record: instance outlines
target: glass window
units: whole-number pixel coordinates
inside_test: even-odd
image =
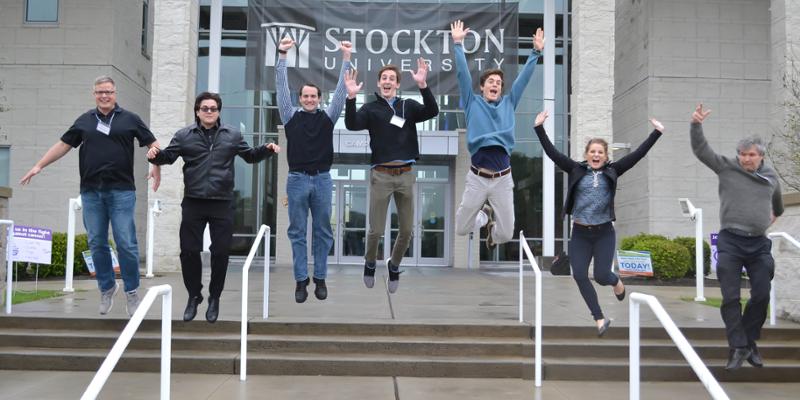
[[[58,14],[59,4],[58,0],[26,0],[25,18],[25,22],[40,23],[58,23]]]
[[[142,13],[142,20],[141,43],[141,48],[142,54],[147,55],[149,54],[148,49],[148,33],[149,11],[149,0],[143,0]]]
[[[0,187],[8,187],[9,185],[10,154],[10,148],[6,146],[2,146],[0,149]]]

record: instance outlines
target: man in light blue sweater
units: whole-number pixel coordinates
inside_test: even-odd
[[[544,45],[543,31],[539,27],[533,37],[534,50],[514,82],[508,95],[503,95],[504,84],[502,69],[490,69],[483,72],[480,78],[480,96],[472,92],[472,81],[462,43],[469,30],[458,20],[451,24],[451,33],[453,40],[460,94],[465,113],[468,149],[471,155],[471,166],[466,178],[464,195],[455,216],[456,234],[465,235],[477,228],[486,225],[488,233],[486,244],[491,249],[496,245],[509,241],[513,236],[514,223],[513,184],[510,163],[510,156],[514,145],[515,111],[530,80]]]
[[[763,362],[756,344],[765,320],[769,303],[771,282],[774,274],[774,260],[771,254],[771,241],[765,234],[767,229],[784,210],[782,202],[780,182],[775,171],[763,163],[765,148],[760,138],[745,138],[738,142],[736,159],[714,153],[703,135],[702,121],[711,113],[700,104],[693,113],[690,132],[692,149],[699,160],[717,174],[719,180],[720,216],[721,228],[718,239],[718,253],[717,274],[723,299],[720,309],[730,349],[726,370],[737,370],[746,359],[753,366],[762,368]],[[742,265],[746,270],[751,286],[751,297],[742,313],[740,299]]]

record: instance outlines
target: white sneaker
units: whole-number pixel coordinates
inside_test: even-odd
[[[101,298],[99,308],[99,314],[103,315],[107,314],[111,309],[113,305],[113,299],[115,295],[119,289],[119,284],[115,282],[114,287],[110,289],[101,292]]]
[[[127,299],[126,310],[129,317],[132,317],[138,308],[140,301],[137,290],[126,292],[126,301]]]

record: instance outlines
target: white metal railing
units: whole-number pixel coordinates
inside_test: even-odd
[[[678,198],[684,216],[695,222],[695,264],[696,286],[696,295],[694,300],[700,302],[705,301],[704,292],[704,281],[705,271],[704,267],[703,236],[703,212],[701,208],[696,208],[688,198]]]
[[[161,319],[162,324],[161,345],[161,374],[160,400],[170,400],[171,341],[172,299],[172,286],[165,284],[149,288],[138,308],[122,332],[80,399],[87,400],[95,399],[104,385],[145,316],[159,295],[163,295]]]
[[[148,211],[147,229],[146,256],[146,278],[154,278],[153,267],[154,236],[155,215],[156,217],[162,213],[160,200],[156,199]]]
[[[264,239],[264,272],[263,305],[263,318],[267,320],[269,312],[269,280],[270,264],[269,260],[270,252],[270,227],[262,224],[247,257],[242,270],[242,303],[241,326],[240,361],[240,380],[245,382],[247,371],[247,328],[248,284],[249,268],[256,253],[262,238]]]
[[[541,272],[521,230],[519,233],[519,293],[519,321],[523,322],[523,252],[530,263],[535,276],[535,300],[534,327],[535,357],[535,387],[541,387],[541,328],[542,324],[541,319],[542,288],[541,281]]]
[[[770,298],[770,325],[776,325],[776,301],[775,282],[774,278],[771,283]],[[796,247],[800,249],[800,242],[786,232],[772,232],[768,234],[768,237],[774,241],[776,239],[783,238]]]
[[[13,256],[12,250],[14,235],[14,220],[0,220],[0,225],[8,225],[7,231],[6,256],[7,267],[6,288],[6,295],[5,314],[11,314],[12,310],[13,293],[12,289],[13,279]]]
[[[629,334],[630,346],[629,355],[630,359],[629,382],[630,389],[629,400],[640,400],[640,304],[643,303],[649,306],[680,351],[714,400],[729,400],[729,398],[717,381],[697,354],[666,311],[655,296],[634,292],[629,295]]]
[[[65,265],[65,286],[63,290],[65,292],[74,292],[73,283],[73,279],[75,248],[75,227],[76,211],[82,209],[82,202],[80,194],[78,197],[69,199],[68,206],[68,217],[67,240],[67,247]]]

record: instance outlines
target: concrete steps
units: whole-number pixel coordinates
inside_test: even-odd
[[[390,376],[435,377],[534,378],[532,327],[516,324],[481,324],[459,323],[435,324],[380,322],[298,322],[252,320],[248,325],[248,373],[274,375]],[[127,320],[1,317],[0,322],[0,369],[96,371],[126,324]],[[628,379],[628,328],[613,328],[604,339],[598,339],[592,327],[544,326],[543,331],[544,379],[624,381]],[[767,367],[758,369],[747,366],[733,373],[723,371],[727,349],[723,329],[701,328],[682,328],[683,333],[717,378],[723,381],[795,382],[800,374],[800,329],[766,328],[759,346]],[[203,322],[185,323],[173,322],[172,372],[235,374],[239,373],[239,322],[221,321],[213,326]],[[662,381],[694,381],[697,377],[661,328],[642,328],[641,333],[641,375],[643,380]],[[157,372],[160,367],[160,320],[145,320],[115,370]]]

